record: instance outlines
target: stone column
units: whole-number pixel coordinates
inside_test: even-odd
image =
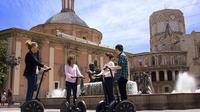
[[[158,83],[160,79],[159,78],[159,71],[156,71],[156,80]]]
[[[14,76],[13,80],[14,84],[13,82],[13,95],[19,95],[20,80],[20,65],[16,65],[18,66],[15,66],[14,70],[14,74],[13,78]],[[15,55],[16,59],[17,57],[21,57],[21,48],[22,44],[21,46],[21,41],[16,41],[16,46]]]
[[[104,57],[102,55],[100,58],[100,68],[102,69],[104,65],[103,60],[104,62]]]
[[[52,68],[49,72],[49,92],[51,92],[54,88],[54,60],[55,54],[54,56],[55,52],[55,48],[51,47],[50,46],[50,51],[49,55],[50,53],[49,58],[49,66]]]
[[[130,80],[131,79],[130,74],[131,76],[130,71],[130,61],[128,61],[128,79]]]
[[[6,86],[7,84],[7,88],[13,89],[12,88],[11,82],[12,84],[11,79],[13,78],[10,78],[14,75],[11,74],[11,68],[12,67],[8,66],[8,80]],[[8,48],[7,52],[8,54],[12,54],[13,44],[14,46],[13,42],[13,38],[9,38],[7,39],[8,41]]]
[[[168,79],[167,74],[167,70],[164,70],[164,81],[167,81]]]
[[[88,56],[88,65],[92,63],[92,57],[90,53]]]
[[[172,80],[175,81],[176,79],[175,71],[172,71]]]

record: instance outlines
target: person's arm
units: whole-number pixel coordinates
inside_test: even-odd
[[[104,74],[104,70],[103,70],[98,74],[94,76],[99,76],[104,75],[103,72]]]
[[[34,54],[30,54],[30,58],[29,56],[30,60],[31,63],[40,67],[45,67],[46,68],[48,67],[44,65],[39,62],[33,55]]]
[[[113,71],[119,70],[123,67],[116,65],[118,66],[114,66],[110,67]]]
[[[65,66],[65,73],[66,77],[71,78],[72,76],[69,72],[69,68],[66,64]]]

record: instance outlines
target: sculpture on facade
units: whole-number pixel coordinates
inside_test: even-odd
[[[152,94],[154,91],[152,82],[151,77],[147,72],[144,72],[142,73],[136,77],[136,81],[138,85],[138,90],[141,91],[142,94]]]

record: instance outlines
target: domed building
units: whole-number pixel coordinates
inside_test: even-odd
[[[105,57],[105,52],[114,52],[114,50],[110,48],[106,47],[101,44],[102,37],[102,33],[94,28],[90,28],[75,12],[74,8],[74,4],[75,0],[62,0],[62,7],[61,11],[57,14],[49,18],[45,23],[32,27],[29,31],[21,29],[16,28],[12,28],[0,31],[0,38],[7,40],[8,44],[7,48],[8,55],[18,59],[21,59],[19,64],[9,68],[8,82],[7,83],[6,88],[12,88],[15,100],[19,101],[20,99],[24,99],[26,88],[27,86],[26,81],[23,75],[25,64],[24,62],[25,56],[28,51],[27,47],[25,46],[25,42],[30,39],[30,40],[35,41],[39,44],[39,50],[40,52],[39,57],[41,62],[51,67],[52,69],[45,78],[42,86],[46,88],[41,89],[40,96],[45,97],[49,95],[52,90],[60,88],[64,89],[65,85],[64,64],[66,64],[68,56],[74,56],[77,64],[78,64],[82,74],[85,76],[84,82],[89,82],[90,80],[88,74],[87,75],[88,69],[88,65],[92,63],[98,68],[102,68],[107,61]]]
[[[76,14],[74,10],[74,0],[62,0],[62,11],[57,14],[51,17],[43,24],[38,25],[30,29],[32,31],[40,32],[50,34],[56,35],[57,31],[58,30],[63,33],[78,37],[82,39],[88,40],[92,42],[94,42],[98,44],[101,44],[102,37],[102,33],[95,29],[91,28],[77,15]]]

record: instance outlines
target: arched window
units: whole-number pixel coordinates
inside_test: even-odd
[[[151,78],[154,83],[156,80],[156,72],[152,71],[154,72],[151,72]]]
[[[163,71],[159,71],[159,77],[160,81],[164,81],[164,72]]]
[[[168,70],[170,71],[167,71],[167,73],[168,81],[172,81],[172,71]]]
[[[176,70],[175,73],[175,78],[177,81],[178,77],[179,71]]]

